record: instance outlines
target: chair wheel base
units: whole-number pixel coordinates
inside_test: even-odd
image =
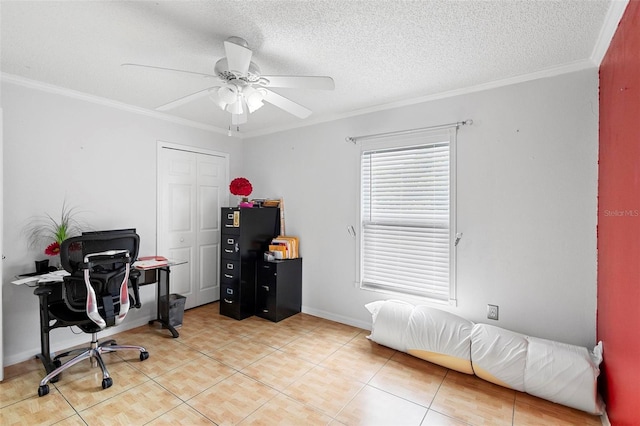
[[[41,397],[47,395],[49,392],[49,386],[45,384],[46,385],[43,385],[39,386],[38,391],[38,396]]]
[[[59,359],[55,359],[54,361],[53,359],[53,365],[54,369],[59,368],[62,364],[62,363]],[[60,374],[54,377],[50,380],[51,383],[55,383],[58,382],[62,373],[60,373]]]
[[[105,389],[106,389],[112,386],[113,385],[113,381],[110,377],[108,378],[103,379],[102,384],[102,388]]]
[[[143,361],[149,358],[149,353],[146,351],[140,353],[140,361]]]

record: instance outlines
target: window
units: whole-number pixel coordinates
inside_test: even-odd
[[[405,294],[445,302],[455,300],[454,248],[453,244],[455,195],[453,178],[455,170],[455,129],[417,135],[389,137],[375,143],[363,143],[361,147],[360,284],[362,288]]]

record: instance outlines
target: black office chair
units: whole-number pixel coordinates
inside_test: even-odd
[[[76,326],[84,332],[92,335],[91,347],[62,353],[54,358],[53,363],[56,368],[48,373],[41,381],[38,391],[39,397],[49,393],[48,381],[56,381],[61,372],[85,359],[90,359],[93,365],[98,364],[103,372],[102,389],[110,388],[113,382],[100,354],[121,350],[136,350],[140,352],[140,360],[144,362],[150,355],[142,346],[117,345],[114,340],[98,343],[97,333],[106,328],[120,324],[124,319],[131,305],[137,305],[138,301],[132,299],[129,294],[131,265],[137,257],[139,245],[139,236],[131,232],[122,233],[85,235],[68,239],[61,244],[60,254],[62,267],[71,274],[65,277],[62,286],[62,297],[52,299],[47,305],[49,317],[56,322],[41,332],[48,334],[50,329],[67,326]],[[62,365],[60,359],[72,355],[77,355]]]

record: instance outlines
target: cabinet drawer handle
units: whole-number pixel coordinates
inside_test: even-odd
[[[267,291],[269,291],[269,286],[263,285],[262,284],[262,288],[263,288]]]
[[[233,253],[234,251],[230,249],[225,249],[225,252],[228,253]]]
[[[233,213],[229,213],[227,216],[227,220],[228,219],[232,220],[233,218],[234,213],[233,215]]]
[[[234,239],[227,239],[227,244],[234,244]]]
[[[229,228],[234,227],[233,224],[225,224],[225,227]]]
[[[226,264],[226,269],[231,270],[235,269],[234,268],[234,265],[230,263],[228,264]]]
[[[267,313],[270,311],[267,309],[263,309],[262,311],[263,313]]]
[[[224,276],[227,278],[231,278],[229,279],[233,278],[233,275],[228,274],[224,274]]]
[[[234,302],[231,300],[227,300],[229,299],[224,298],[224,301],[229,304],[231,304]]]

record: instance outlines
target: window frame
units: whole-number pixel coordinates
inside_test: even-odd
[[[457,126],[444,129],[428,130],[407,134],[387,134],[374,140],[363,140],[357,142],[359,146],[358,159],[358,187],[357,192],[358,196],[357,215],[358,221],[357,228],[359,232],[356,244],[357,265],[356,270],[356,286],[362,290],[372,291],[387,294],[406,299],[414,299],[422,303],[427,302],[441,305],[446,304],[455,306],[457,302],[456,297],[457,293],[456,266],[456,245],[457,225],[456,221],[457,193],[456,189],[457,161]],[[439,144],[448,141],[449,145],[449,283],[449,291],[448,300],[443,300],[435,297],[431,294],[417,294],[396,289],[383,288],[363,282],[364,261],[363,250],[364,245],[363,190],[362,161],[366,152],[385,150],[400,150]]]

